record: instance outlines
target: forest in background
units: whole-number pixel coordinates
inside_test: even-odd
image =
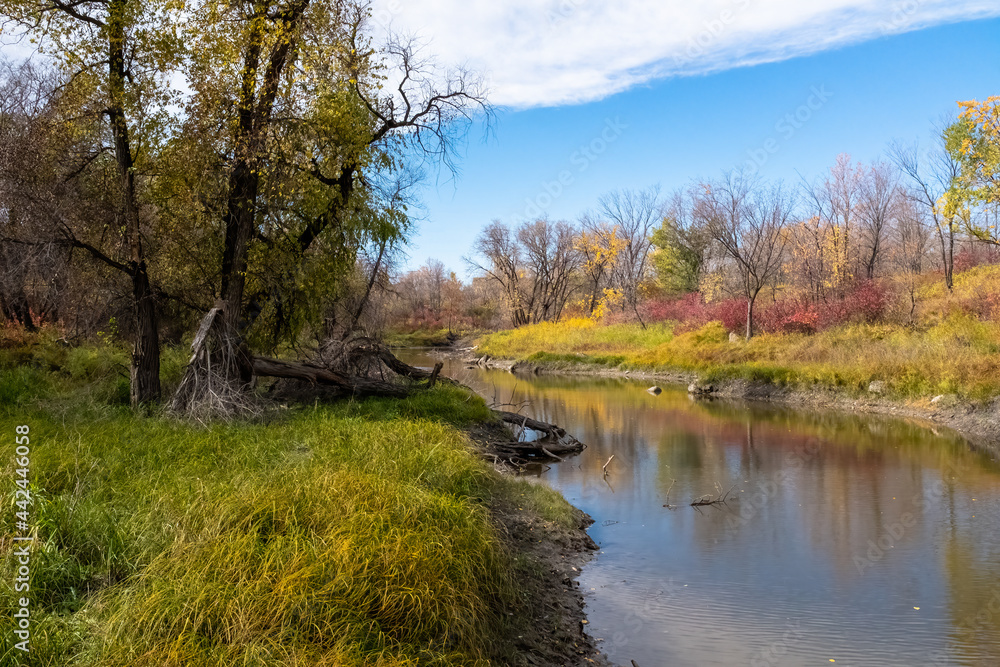
[[[435,259],[397,279],[387,321],[402,331],[506,328],[582,317],[608,324],[674,321],[689,329],[716,320],[748,339],[755,333],[811,333],[849,322],[884,322],[915,326],[925,315],[941,314],[936,284],[951,298],[944,309],[993,320],[1000,301],[1000,293],[989,281],[973,294],[954,295],[955,274],[1000,260],[1000,200],[997,177],[1000,149],[1000,97],[960,103],[958,115],[942,127],[936,143],[927,148],[896,141],[881,158],[865,165],[840,154],[826,176],[797,184],[769,183],[748,170],[727,172],[717,179],[700,180],[665,195],[659,187],[613,191],[599,198],[594,209],[573,222],[540,219],[512,225],[496,220],[482,230],[466,261],[474,278],[465,286]]]

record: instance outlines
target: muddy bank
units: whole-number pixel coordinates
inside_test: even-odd
[[[995,458],[1000,458],[1000,396],[984,402],[963,400],[952,394],[908,400],[900,400],[882,396],[877,382],[863,396],[844,390],[822,387],[803,388],[737,379],[708,384],[700,381],[696,373],[664,369],[653,371],[624,370],[574,362],[539,363],[474,355],[474,350],[454,351],[464,362],[484,368],[502,369],[515,374],[546,374],[643,379],[651,383],[680,384],[688,386],[690,394],[698,400],[722,399],[771,402],[795,406],[891,415],[916,421],[927,427],[943,426],[961,433],[973,447],[987,451]]]
[[[511,643],[523,658],[522,664],[549,667],[611,666],[591,637],[584,632],[586,621],[583,596],[577,578],[581,569],[593,556],[599,548],[585,530],[594,522],[587,514],[574,507],[573,514],[574,526],[569,527],[543,519],[533,512],[518,507],[508,501],[499,503],[492,508],[492,513],[511,550],[527,559],[537,574],[522,581],[526,610],[531,616],[522,634],[511,638]],[[496,443],[510,438],[510,432],[500,423],[475,425],[466,431],[476,449],[488,459]]]

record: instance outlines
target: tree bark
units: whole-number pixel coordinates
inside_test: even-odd
[[[160,355],[158,329],[158,310],[155,294],[151,287],[144,261],[134,268],[132,276],[135,315],[136,337],[133,351],[130,377],[131,383],[130,400],[134,407],[158,401],[161,393],[160,380]]]

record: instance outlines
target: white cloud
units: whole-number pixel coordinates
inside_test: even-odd
[[[487,75],[493,103],[518,108],[572,104],[596,100],[658,78],[703,73],[785,59],[878,37],[961,20],[1000,16],[1000,4],[994,0],[899,0],[891,3],[875,0],[568,0],[436,0],[432,2],[408,0],[375,0],[373,8],[375,22],[422,39],[441,65],[467,65]]]

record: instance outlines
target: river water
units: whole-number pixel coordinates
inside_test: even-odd
[[[719,401],[691,401],[682,387],[665,386],[660,396],[647,393],[648,381],[550,376],[521,377],[500,371],[469,369],[456,360],[446,360],[444,373],[476,388],[488,400],[562,426],[588,446],[584,453],[536,472],[535,480],[553,487],[596,520],[589,532],[601,549],[580,575],[589,622],[587,630],[616,664],[653,667],[848,665],[873,667],[931,665],[1000,666],[1000,464],[953,433],[892,418]],[[727,504],[691,507],[692,499],[728,493]],[[430,367],[437,359],[427,352],[407,351],[406,360]],[[606,477],[601,468],[613,453]]]

